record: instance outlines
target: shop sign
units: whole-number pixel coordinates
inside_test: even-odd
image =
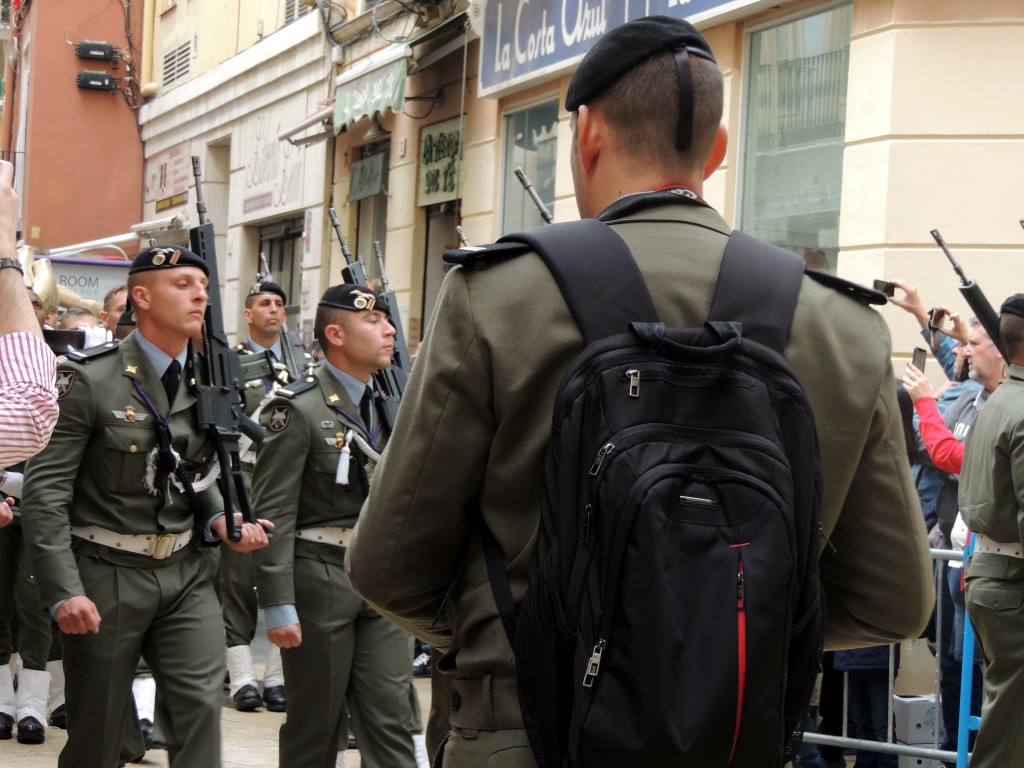
[[[422,207],[452,200],[458,196],[458,182],[461,165],[461,133],[460,128],[461,118],[457,117],[446,121],[423,128],[420,135],[419,160],[419,179],[417,205]]]
[[[495,95],[567,72],[605,32],[630,20],[650,15],[664,15],[686,19],[703,27],[752,12],[763,6],[777,4],[777,0],[486,0],[479,69],[480,96]]]
[[[373,155],[363,160],[353,163],[351,167],[350,186],[348,197],[349,203],[377,195],[383,192],[386,154],[382,152]]]
[[[261,110],[243,124],[241,132],[242,182],[242,210],[246,218],[302,209],[304,158],[302,148],[277,138],[281,131],[301,119],[305,113],[305,97],[301,96]]]

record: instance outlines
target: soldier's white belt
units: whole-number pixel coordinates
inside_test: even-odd
[[[71,530],[72,535],[114,550],[147,556],[157,560],[166,559],[186,546],[193,538],[193,531],[189,530],[176,534],[122,534],[95,526],[73,526]]]
[[[983,534],[975,532],[973,533],[974,541],[974,551],[977,553],[988,553],[999,554],[1024,559],[1024,553],[1020,542],[1010,543],[1001,543]]]
[[[352,528],[336,526],[326,526],[322,527],[313,527],[296,530],[295,535],[297,539],[306,540],[338,546],[347,546],[349,540],[352,532]]]

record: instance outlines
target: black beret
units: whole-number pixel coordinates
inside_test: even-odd
[[[1000,314],[1012,314],[1024,317],[1024,293],[1018,293],[1005,300],[1000,309]]]
[[[129,275],[145,271],[186,267],[194,267],[202,270],[205,275],[209,276],[209,270],[204,260],[191,251],[183,247],[176,246],[153,246],[139,253],[134,259],[129,270]]]
[[[137,326],[137,317],[130,300],[126,300],[126,305],[116,324],[118,326]]]
[[[367,286],[355,284],[343,284],[328,288],[323,295],[318,305],[354,311],[370,310],[377,309],[384,312],[388,312],[388,306],[385,300]]]
[[[274,282],[268,281],[255,283],[248,292],[247,296],[254,296],[265,293],[273,294],[279,296],[284,303],[287,304],[287,297],[285,292],[281,286]]]
[[[661,52],[685,48],[689,53],[714,62],[714,56],[706,40],[690,23],[683,20],[664,16],[649,16],[625,23],[607,32],[586,54],[573,75],[567,91],[565,106],[568,111],[575,111],[582,105],[591,101],[609,86],[643,61]]]

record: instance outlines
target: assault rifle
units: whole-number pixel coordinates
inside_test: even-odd
[[[522,167],[518,167],[513,170],[516,176],[535,205],[538,209],[545,223],[550,225],[553,221],[553,216],[544,204],[529,178]]]
[[[377,398],[385,431],[390,435],[393,430],[402,395],[405,389],[411,366],[395,294],[390,289],[384,268],[383,257],[379,242],[375,240],[373,247],[378,263],[381,284],[379,293],[386,303],[389,319],[395,330],[391,366],[374,374],[374,379],[378,393]],[[370,284],[362,259],[354,259],[345,241],[335,209],[330,207],[328,214],[339,241],[346,265],[342,270],[344,282],[365,285]]]
[[[237,509],[245,522],[257,523],[246,493],[241,472],[239,442],[242,432],[256,443],[263,440],[263,429],[246,416],[241,391],[243,379],[239,357],[228,343],[224,329],[213,225],[206,217],[206,208],[203,200],[199,157],[192,156],[199,224],[190,230],[191,249],[206,263],[208,270],[208,300],[203,327],[203,376],[196,382],[197,420],[200,427],[207,429],[215,447],[220,467],[218,485],[224,502],[227,536],[237,542],[242,536],[236,526],[233,513]]]
[[[933,229],[930,233],[933,238],[947,257],[961,282],[959,289],[970,308],[999,350],[1005,360],[1010,360],[1002,343],[999,331],[999,317],[976,281],[967,278],[962,268],[950,251],[941,235],[937,229]]]
[[[310,365],[310,358],[298,333],[288,330],[286,324],[282,329],[281,339],[282,361],[287,370],[290,381],[295,381],[307,375]],[[257,278],[260,283],[269,282],[274,282],[265,255],[262,251],[259,256],[261,270],[257,274]]]

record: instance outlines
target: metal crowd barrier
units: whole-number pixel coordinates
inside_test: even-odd
[[[969,730],[977,730],[981,718],[970,715],[970,708],[975,638],[969,619],[966,615],[961,671],[961,685],[959,707],[958,752],[939,749],[939,736],[942,719],[940,715],[940,674],[939,651],[944,641],[942,630],[943,607],[940,590],[947,587],[938,561],[963,561],[965,552],[957,550],[931,549],[931,555],[935,561],[936,595],[935,629],[936,633],[935,680],[933,695],[935,703],[935,715],[931,746],[897,742],[894,738],[894,724],[893,709],[895,674],[895,646],[890,646],[889,665],[887,741],[883,742],[848,737],[848,673],[843,673],[843,731],[841,736],[807,732],[803,740],[812,744],[898,755],[956,764],[957,768],[968,768]],[[970,554],[972,547],[970,543],[965,554]]]

